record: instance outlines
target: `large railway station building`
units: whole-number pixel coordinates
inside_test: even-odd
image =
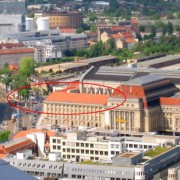
[[[104,88],[95,86],[88,84],[81,84],[77,85],[69,84],[66,89],[51,93],[44,102],[43,111],[47,113],[44,117],[43,124],[57,124],[71,126],[78,126],[97,127],[114,130],[119,130],[126,133],[135,132],[145,132],[161,130],[166,131],[178,131],[180,127],[180,107],[179,90],[171,79],[150,74],[144,73],[142,77],[130,78],[123,82],[121,80],[115,73],[108,77],[102,74],[93,74],[91,70],[81,78],[81,82],[92,82],[106,85],[117,89],[124,93],[126,97],[126,101],[120,106],[116,108],[102,112],[104,110],[116,106],[124,101],[123,95],[109,88]],[[91,74],[91,79],[86,78]],[[122,79],[126,79],[125,75]],[[82,114],[87,111],[88,113]],[[96,113],[90,113],[91,112],[98,112]],[[93,81],[93,75],[95,78]],[[55,113],[56,115],[50,114]],[[59,115],[63,113],[63,115]]]

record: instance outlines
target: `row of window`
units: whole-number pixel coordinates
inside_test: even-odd
[[[78,147],[93,148],[97,148],[97,145],[101,147],[99,148],[108,148],[108,145],[106,144],[97,144],[87,143],[73,142],[62,142],[62,145],[65,146]],[[52,139],[53,144],[57,144],[60,145],[61,141],[60,139]],[[119,145],[116,146],[119,148]]]
[[[108,156],[108,151],[101,151],[87,150],[81,149],[83,150],[77,149],[73,149],[67,148],[66,150],[64,147],[62,151],[64,152],[71,153],[75,153],[86,154],[97,155]],[[53,150],[61,150],[61,146],[57,146],[53,145]],[[119,150],[118,153],[119,155]]]

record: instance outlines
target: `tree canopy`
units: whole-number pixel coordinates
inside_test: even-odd
[[[2,131],[4,132],[0,132],[0,143],[7,141],[9,139],[10,131]]]
[[[34,61],[32,57],[23,57],[20,61],[20,69],[19,67],[18,74],[20,75],[29,77],[30,75],[34,73],[34,69],[35,65]]]

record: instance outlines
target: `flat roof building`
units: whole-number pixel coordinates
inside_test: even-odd
[[[25,172],[24,172],[18,168],[14,167],[7,162],[1,159],[0,160],[0,165],[1,179],[4,180],[12,180],[10,179],[17,180],[23,179],[28,180],[36,180],[38,179],[34,177]]]
[[[10,157],[5,158],[5,160],[14,166],[22,170],[31,174],[39,177],[43,177],[52,176],[56,178],[67,178],[90,179],[95,179],[100,180],[104,178],[109,180],[113,178],[114,179],[124,179],[135,180],[144,179],[146,180],[153,179],[155,174],[164,170],[166,172],[163,178],[167,178],[167,174],[168,168],[177,163],[180,159],[180,147],[178,146],[167,150],[166,148],[161,148],[165,151],[157,156],[153,157],[148,160],[143,159],[141,162],[133,165],[123,164],[124,165],[103,164],[94,163],[93,161],[88,161],[86,164],[86,161],[78,163],[57,162],[53,162],[36,160],[20,160]]]

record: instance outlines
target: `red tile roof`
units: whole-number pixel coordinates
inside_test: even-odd
[[[143,86],[132,86],[126,85],[122,85],[117,88],[117,89],[121,91],[125,94],[128,99],[128,97],[131,98],[145,98],[145,94]],[[118,95],[120,94],[116,91],[114,91],[113,95]]]
[[[34,49],[32,48],[21,48],[17,49],[10,49],[0,50],[0,55],[7,54],[19,54],[30,53],[34,53]]]
[[[61,32],[59,33],[74,33],[76,31],[74,29],[70,28],[62,28],[58,30]]]
[[[58,102],[73,103],[90,104],[92,104],[105,105],[107,102],[109,96],[107,95],[91,94],[87,94],[83,93],[85,94],[75,93],[68,93],[57,91],[52,93],[46,98],[45,102],[46,101],[53,101]]]
[[[23,148],[23,146],[25,146],[31,144],[36,144],[30,139],[28,139],[24,141],[11,146],[6,148],[7,151],[9,152],[14,151],[18,149]]]
[[[72,86],[70,87],[71,86],[67,87],[64,89],[58,91],[61,92],[66,92],[66,93],[70,90],[79,89],[75,86]]]
[[[127,38],[124,40],[128,43],[134,43],[138,41],[134,38]]]
[[[166,105],[179,106],[180,108],[180,98],[175,98],[171,97],[167,98],[169,97],[161,97],[160,100],[160,104],[162,105]]]
[[[120,33],[116,34],[113,34],[111,35],[114,39],[119,38],[123,38],[122,34]]]
[[[125,26],[126,33],[127,32],[131,32],[132,34],[132,30],[133,31],[131,26]]]
[[[138,18],[131,18],[131,23],[134,24],[138,24],[139,22]]]
[[[0,44],[0,49],[9,49],[22,47],[26,46],[22,43],[7,43],[3,44]]]
[[[111,30],[114,31],[124,31],[125,29],[125,27],[123,26],[111,26]]]
[[[39,129],[31,129],[27,130],[23,130],[17,133],[17,134],[13,136],[13,140],[23,137],[26,137],[26,135],[31,133],[42,132],[46,133],[47,138],[50,138],[48,137],[52,136],[56,134],[56,131],[51,131]]]
[[[18,70],[18,65],[16,64],[11,64],[8,66],[10,70]]]
[[[0,154],[7,154],[8,153],[7,149],[4,148],[4,145],[0,145]]]
[[[124,32],[126,33],[121,33],[124,38],[134,38],[134,35],[133,34],[129,32]]]
[[[27,134],[32,133],[39,132],[43,130],[37,129],[30,129],[28,130],[23,130],[19,132],[13,136],[13,140],[16,139],[23,137],[25,137]]]
[[[0,146],[0,158],[4,158],[6,154],[13,153],[20,151],[23,149],[27,147],[28,148],[29,148],[28,145],[34,145],[36,144],[32,141],[33,140],[27,139],[23,141],[12,145],[8,147],[6,147],[3,145]]]

